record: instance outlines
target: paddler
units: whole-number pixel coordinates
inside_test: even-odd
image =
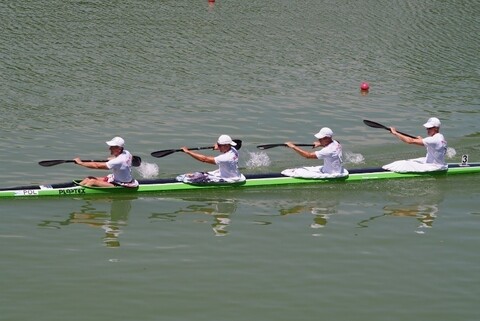
[[[398,172],[424,172],[444,170],[448,169],[448,165],[445,161],[445,157],[447,150],[447,142],[444,136],[440,132],[441,123],[439,119],[431,116],[423,126],[426,128],[428,137],[424,138],[418,136],[415,138],[411,138],[396,131],[396,128],[390,127],[391,133],[403,142],[425,147],[427,152],[426,157],[397,161],[383,166],[382,168],[388,170]]]
[[[233,141],[229,135],[221,135],[218,139],[214,147],[214,150],[219,150],[221,154],[215,157],[201,154],[200,153],[191,151],[188,147],[181,147],[182,151],[197,160],[214,165],[218,165],[218,169],[210,172],[200,172],[184,174],[184,175],[177,176],[176,180],[188,183],[233,183],[242,182],[246,180],[245,176],[241,174],[238,167],[239,153],[235,147],[237,144]]]
[[[107,162],[87,162],[83,161],[79,158],[74,159],[75,163],[86,168],[106,170],[112,170],[112,174],[106,176],[98,177],[90,176],[82,180],[79,184],[84,186],[109,187],[117,186],[130,187],[130,188],[138,186],[138,182],[132,176],[131,167],[132,169],[132,161],[133,157],[130,152],[124,149],[125,142],[123,138],[119,137],[115,137],[106,143],[109,147],[111,156]]]

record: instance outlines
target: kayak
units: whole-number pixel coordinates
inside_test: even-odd
[[[397,173],[378,168],[349,169],[349,175],[345,177],[317,179],[298,178],[288,177],[279,173],[261,174],[250,174],[245,175],[247,181],[237,183],[193,184],[179,182],[174,179],[157,179],[139,180],[139,186],[135,188],[117,187],[86,187],[78,185],[78,181],[45,185],[22,186],[10,188],[0,188],[0,198],[31,197],[55,196],[65,197],[91,195],[135,194],[153,192],[192,191],[202,189],[213,189],[263,187],[272,187],[284,185],[303,185],[310,184],[360,182],[360,181],[383,180],[410,178],[443,177],[464,174],[476,174],[480,173],[480,163],[472,163],[468,164],[449,164],[448,170],[443,171],[416,173]]]

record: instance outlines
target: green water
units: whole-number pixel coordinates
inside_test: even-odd
[[[0,2],[0,113],[1,187],[66,181],[92,174],[91,170],[66,164],[44,169],[36,163],[44,159],[99,158],[108,156],[105,141],[118,134],[126,139],[128,149],[149,165],[160,167],[156,177],[170,177],[187,171],[213,169],[179,152],[157,160],[149,152],[163,149],[211,145],[221,133],[242,139],[241,164],[243,173],[271,172],[290,167],[315,164],[282,147],[260,152],[255,145],[291,141],[310,143],[321,126],[330,126],[348,154],[346,168],[378,166],[397,159],[423,156],[424,149],[403,144],[384,130],[366,127],[361,119],[371,119],[415,135],[426,135],[421,125],[429,116],[439,117],[450,147],[457,153],[448,160],[459,163],[462,153],[479,162],[479,27],[480,5],[472,1],[266,1],[131,1],[2,1]],[[0,320],[411,320],[478,320],[480,221],[478,175],[467,177],[420,179],[304,187],[142,195],[137,197],[2,200],[0,204]],[[370,82],[370,92],[363,96],[358,89],[362,81]],[[134,171],[139,179],[148,174],[149,167]]]

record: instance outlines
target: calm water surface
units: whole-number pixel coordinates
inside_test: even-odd
[[[378,166],[396,159],[421,156],[425,150],[400,143],[385,131],[364,126],[361,119],[371,119],[415,135],[426,134],[421,125],[430,115],[439,117],[450,147],[457,153],[448,160],[457,163],[461,154],[469,154],[472,161],[479,161],[480,50],[479,27],[480,5],[473,1],[281,1],[123,1],[117,2],[89,1],[1,1],[0,7],[0,113],[1,187],[66,181],[91,174],[90,170],[66,164],[45,169],[36,163],[43,159],[100,158],[108,156],[105,141],[118,134],[126,139],[129,151],[142,157],[146,165],[134,173],[139,178],[149,176],[153,165],[158,165],[157,177],[170,177],[187,171],[211,169],[179,153],[155,160],[149,152],[162,149],[211,145],[223,132],[243,140],[241,165],[245,173],[270,172],[311,163],[288,150],[279,147],[262,153],[254,146],[290,140],[309,144],[320,127],[330,125],[345,148],[348,168]],[[0,200],[0,287],[0,320],[374,320],[478,320],[478,308],[480,261],[478,257],[480,219],[478,176],[442,179],[425,179],[311,187],[141,195],[135,197],[8,200]],[[369,81],[371,89],[365,96],[358,91],[361,81]]]

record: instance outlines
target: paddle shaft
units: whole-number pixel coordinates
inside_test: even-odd
[[[75,161],[73,160],[44,160],[46,161],[41,161],[40,160],[39,165],[46,167],[48,167],[66,163],[75,163]],[[141,158],[138,156],[133,156],[132,161],[132,166],[138,167],[141,163]],[[108,162],[108,160],[82,160],[82,162]]]
[[[169,150],[164,150],[156,151],[151,153],[151,156],[158,158],[164,157],[174,153],[177,152],[183,152],[183,150],[181,149],[167,149]],[[215,146],[208,146],[204,147],[199,147],[187,148],[190,150],[205,150],[210,149],[214,150]],[[234,146],[238,151],[240,149],[242,145],[242,141],[240,140],[235,139],[233,141],[238,145]]]
[[[276,144],[271,144],[259,145],[256,147],[262,150],[268,149],[276,147],[284,146],[284,147],[288,146],[284,143],[280,143]],[[312,144],[294,144],[297,146],[308,147],[312,147],[313,149],[314,145]]]
[[[365,124],[370,127],[375,128],[381,128],[389,131],[390,133],[391,131],[390,127],[388,127],[376,122],[368,120],[363,120],[364,124]],[[416,137],[402,132],[397,130],[397,132],[405,136],[415,139]]]
[[[171,150],[166,150],[156,151],[151,153],[151,156],[158,158],[164,157],[174,153],[177,152],[183,152],[183,150],[181,149],[169,149]],[[189,148],[189,150],[197,150],[214,149],[214,146],[209,146],[205,147],[201,147],[193,148]]]

